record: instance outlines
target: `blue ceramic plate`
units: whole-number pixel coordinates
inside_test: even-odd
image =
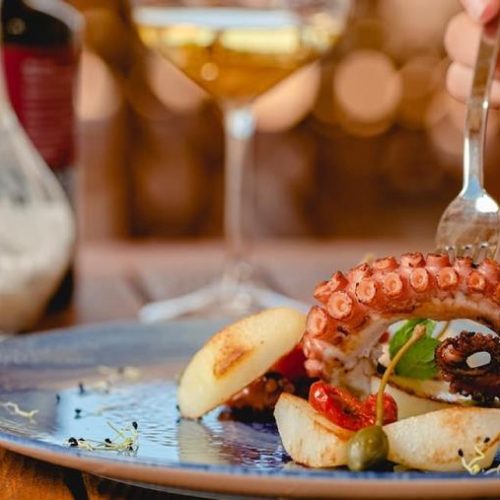
[[[369,497],[380,498],[500,496],[500,475],[443,474],[410,472],[376,472],[352,473],[346,470],[310,470],[290,463],[282,448],[274,425],[256,424],[252,425],[218,420],[216,411],[199,421],[181,421],[176,407],[175,377],[193,352],[222,325],[218,322],[181,321],[159,326],[146,326],[134,324],[116,324],[86,327],[8,339],[0,344],[0,444],[7,448],[39,459],[122,480],[147,484],[172,491],[189,490],[220,498],[222,494],[260,496]],[[131,429],[132,421],[138,424],[138,449],[131,451],[87,451],[67,445],[70,437],[103,442],[107,438],[116,439],[115,431],[108,425]],[[32,418],[18,414],[11,403],[17,404],[21,412],[38,411]]]

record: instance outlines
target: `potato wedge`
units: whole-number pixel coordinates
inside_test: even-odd
[[[316,468],[341,466],[347,464],[347,444],[353,432],[335,425],[312,408],[307,401],[287,393],[282,393],[276,405],[274,414],[284,449],[296,463]]]
[[[449,407],[451,408],[436,411],[402,420],[385,426],[384,429],[389,439],[389,459],[399,464],[412,468],[433,471],[463,471],[459,449],[463,452],[465,460],[469,463],[477,454],[474,448],[476,445],[486,456],[477,464],[484,468],[491,466],[500,441],[500,409],[479,408]]]
[[[214,335],[193,357],[181,377],[178,390],[178,402],[181,415],[188,418],[197,418],[221,404],[262,375],[279,359],[293,349],[301,339],[305,330],[305,315],[286,307],[267,310],[243,319],[225,328]]]

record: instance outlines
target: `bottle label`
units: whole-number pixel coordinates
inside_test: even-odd
[[[61,47],[36,47],[6,44],[3,50],[7,87],[12,104],[27,134],[45,161],[53,170],[62,171],[73,165],[74,153],[74,123],[73,92],[77,71],[77,60],[74,47],[70,45]]]

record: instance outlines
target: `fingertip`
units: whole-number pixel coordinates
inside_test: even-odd
[[[451,96],[465,103],[469,97],[471,91],[473,75],[473,70],[465,65],[455,62],[453,62],[448,68],[446,76],[446,87]],[[494,80],[490,92],[490,106],[496,108],[500,107],[500,80]]]
[[[453,62],[448,68],[446,76],[446,86],[449,93],[455,98],[463,102],[465,102],[470,92],[472,81],[472,70],[469,68],[459,63]]]
[[[500,9],[500,0],[461,0],[464,7],[470,16],[476,21],[484,24],[490,21],[499,13]]]
[[[452,60],[467,66],[473,66],[475,62],[480,36],[480,26],[476,23],[472,21],[470,17],[464,12],[460,12],[449,21],[444,38],[444,45],[447,53]]]
[[[467,23],[472,24],[466,13],[460,12],[450,19],[447,26],[444,36],[444,46],[446,51],[449,55],[455,50],[458,43],[464,38],[463,33],[463,26],[467,24]]]
[[[490,21],[497,16],[500,10],[500,0],[489,0],[479,20],[483,23],[486,23]]]

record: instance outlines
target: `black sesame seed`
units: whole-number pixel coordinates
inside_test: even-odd
[[[83,383],[81,382],[78,383],[79,392],[80,394],[84,394],[85,392],[85,388]]]
[[[458,449],[458,454],[461,458],[462,457],[464,456],[464,453],[462,449]]]
[[[80,408],[76,408],[74,410],[75,412],[75,416],[79,417],[81,414],[82,410]]]
[[[490,437],[485,437],[484,441],[483,441],[485,444],[489,442],[491,440]]]
[[[110,438],[107,438],[103,441],[108,444],[112,444],[112,442]]]
[[[73,437],[72,437],[68,439],[68,444],[69,442],[70,447],[77,447],[78,445],[78,441]]]
[[[133,447],[131,444],[128,448],[129,451],[133,451]]]
[[[136,431],[138,428],[138,423],[135,421],[132,422],[132,426]]]
[[[78,440],[79,442],[83,442],[86,440],[83,438],[79,438]]]
[[[58,394],[56,394],[56,402],[59,403],[61,399],[61,396]]]

